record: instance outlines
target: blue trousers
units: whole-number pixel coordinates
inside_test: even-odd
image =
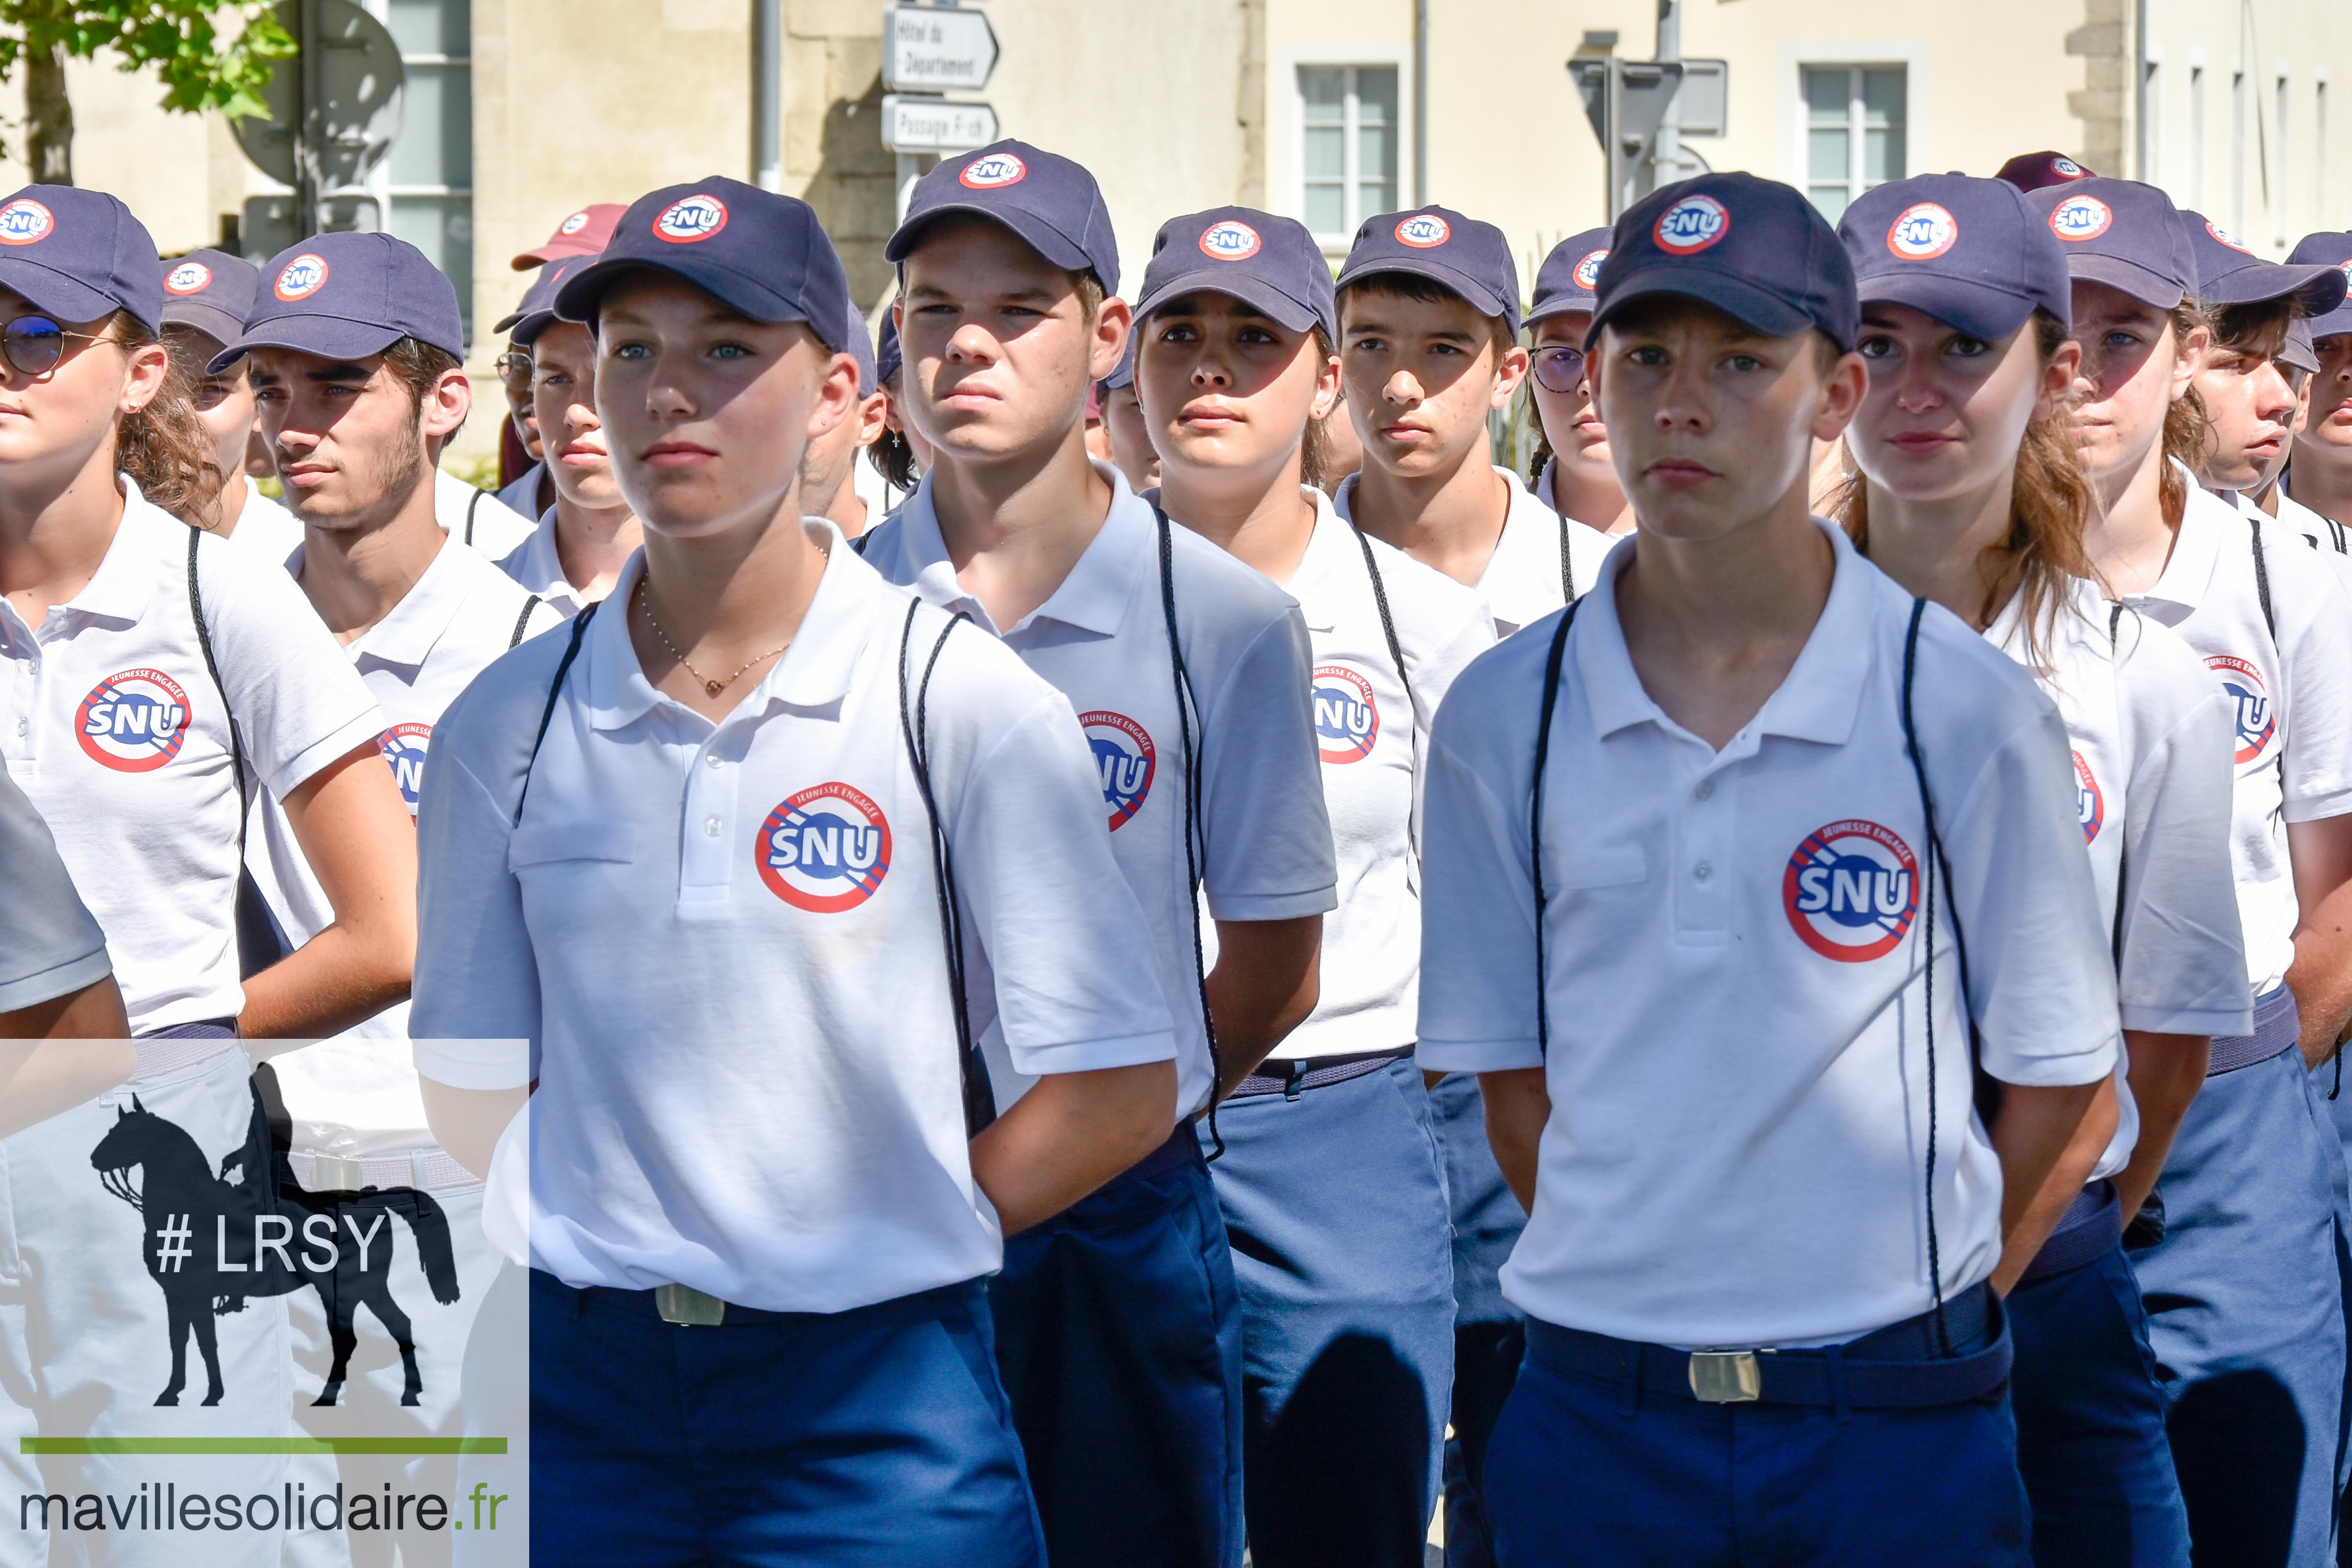
[[[577,1291],[536,1270],[531,1287],[531,1545],[535,1560],[576,1568],[747,1564],[761,1568],[926,1563],[1043,1568],[1044,1545],[993,1358],[988,1297],[978,1280],[836,1314],[777,1314],[765,1321],[687,1328],[660,1321],[646,1293]]]
[[[1434,1493],[1453,1367],[1454,1309],[1444,1174],[1418,1068],[1408,1057],[1351,1079],[1301,1091],[1234,1098],[1219,1111],[1225,1152],[1212,1170],[1226,1223],[1243,1311],[1245,1502],[1252,1560],[1258,1567],[1420,1568]]]
[[[2116,1238],[2103,1254],[2076,1267],[2021,1280],[2006,1300],[2015,1352],[2011,1394],[2021,1471],[2032,1506],[2033,1558],[2039,1568],[2187,1568],[2190,1561],[2187,1517],[2166,1431],[2166,1400],[2158,1384],[2138,1284]]]
[[[1243,1550],[1242,1327],[1224,1225],[1203,1157],[1186,1129],[1180,1139],[1055,1219],[1007,1242],[1004,1270],[991,1285],[998,1325],[998,1353],[1055,1568],[1236,1568]]]
[[[2027,1505],[2015,1461],[2015,1434],[2005,1394],[1944,1406],[1849,1411],[1764,1404],[1706,1405],[1643,1392],[1548,1363],[1533,1343],[1490,1440],[1483,1491],[1502,1568],[1887,1568],[1913,1564],[2028,1568]]]
[[[2170,1401],[2169,1433],[2199,1565],[2245,1563],[2316,1568],[2332,1561],[2336,1473],[2346,1368],[2346,1331],[2337,1249],[2336,1188],[2342,1178],[2340,1144],[2298,1052],[2291,1049],[2268,1060],[2208,1079],[2188,1110],[2160,1183],[2167,1222],[2164,1240],[2132,1255],[2146,1302],[2158,1378]]]
[[[1429,1092],[1433,1121],[1444,1157],[1452,1216],[1456,1336],[1451,1419],[1453,1436],[1445,1442],[1443,1476],[1446,1568],[1494,1568],[1491,1535],[1478,1489],[1489,1434],[1509,1394],[1524,1351],[1524,1321],[1501,1294],[1498,1275],[1526,1224],[1526,1214],[1504,1180],[1487,1142],[1477,1079],[1471,1073],[1446,1074]]]

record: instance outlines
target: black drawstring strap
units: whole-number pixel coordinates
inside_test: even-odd
[[[1198,803],[1200,789],[1199,762],[1192,727],[1190,701],[1191,687],[1178,629],[1172,572],[1172,524],[1165,512],[1155,505],[1163,615],[1170,652],[1180,732],[1184,805],[1181,826],[1186,853],[1188,908],[1191,916],[1195,974],[1203,1027],[1211,1061],[1213,1081],[1208,1118],[1212,1144],[1211,1162],[1222,1157],[1225,1150],[1217,1124],[1217,1104],[1222,1080],[1222,1060],[1206,983],[1206,967],[1199,910],[1202,849]]]

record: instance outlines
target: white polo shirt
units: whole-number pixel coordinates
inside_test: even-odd
[[[104,936],[77,894],[44,819],[11,779],[5,756],[0,756],[0,865],[7,868],[8,897],[0,898],[0,1014],[29,1007],[92,985],[111,973]]]
[[[189,526],[145,501],[126,479],[125,515],[96,574],[70,603],[52,606],[37,630],[0,604],[0,749],[16,781],[48,821],[76,887],[104,931],[134,1033],[236,1016],[244,1009],[233,916],[237,878],[238,799],[226,714],[202,653],[190,609],[187,576]],[[296,586],[278,565],[215,534],[198,535],[198,574],[212,646],[249,765],[263,787],[281,797],[384,729],[374,701]]]
[[[250,475],[240,479],[247,492],[236,526],[229,538],[257,551],[274,564],[282,563],[289,553],[300,547],[304,540],[304,526],[282,503],[261,493]]]
[[[385,721],[377,741],[414,816],[431,733],[445,710],[484,668],[509,649],[531,596],[478,553],[446,537],[431,564],[389,615],[343,650],[375,700]],[[357,1157],[432,1146],[408,1040],[408,1004],[402,1003],[328,1040],[273,1058],[299,1150]],[[336,918],[276,796],[258,802],[248,837],[247,860],[261,891],[291,943],[305,944]],[[563,617],[543,604],[530,608],[526,637],[561,625]],[[298,549],[284,565],[299,580],[305,552]]]
[[[1416,1037],[1421,936],[1419,845],[1423,772],[1429,729],[1456,675],[1495,642],[1492,619],[1477,594],[1380,541],[1370,539],[1410,679],[1410,694],[1388,644],[1360,537],[1319,489],[1301,487],[1318,512],[1308,548],[1286,588],[1297,601],[1311,640],[1313,718],[1338,870],[1338,905],[1323,922],[1318,1005],[1271,1054],[1273,1059],[1294,1059],[1410,1047]]]
[[[1683,1346],[1798,1345],[1845,1340],[1928,1310],[1921,878],[1927,828],[1900,719],[1901,669],[1913,600],[1823,523],[1837,556],[1825,610],[1783,684],[1720,753],[1669,720],[1645,692],[1626,651],[1612,584],[1641,546],[1615,551],[1575,618],[1552,726],[1544,812],[1549,1059],[1538,1050],[1533,896],[1528,860],[1533,752],[1551,622],[1482,655],[1456,682],[1433,735],[1425,839],[1421,1064],[1435,1070],[1546,1069],[1551,1106],[1530,1222],[1501,1276],[1505,1296],[1535,1318],[1626,1339]],[[1970,1055],[1948,893],[1966,933],[1979,1061],[1997,1079],[2021,1085],[2082,1085],[2113,1072],[2120,1042],[2114,980],[2072,795],[2063,723],[2024,671],[1947,612],[1929,606],[1920,640],[1914,700],[1941,835],[1956,876],[1937,880],[1935,1221],[1947,1295],[1987,1279],[2000,1254],[2000,1163],[1972,1109]]]
[[[516,548],[496,562],[498,568],[510,580],[539,597],[566,618],[576,615],[588,602],[569,580],[563,569],[558,549],[556,510],[552,505],[543,513],[537,527]]]
[[[1559,505],[1557,499],[1556,483],[1559,458],[1555,455],[1549,458],[1529,492],[1538,502],[1572,521],[1584,522],[1584,520],[1570,517]],[[1585,526],[1592,531],[1599,533],[1611,547],[1621,542],[1625,534],[1612,534],[1603,525],[1586,522]]]
[[[2295,530],[2315,548],[2341,555],[2352,553],[2352,532],[2293,497],[2289,492],[2290,475],[2282,481],[2276,492],[2278,503],[2278,521]]]
[[[1148,946],[1151,971],[1178,1019],[1179,1117],[1206,1109],[1213,1083],[1193,948],[1194,894],[1186,885],[1184,765],[1163,600],[1155,513],[1112,467],[1094,466],[1114,492],[1104,526],[1047,601],[1011,627],[998,628],[958,581],[943,544],[928,482],[897,513],[867,534],[867,559],[889,580],[912,586],[928,603],[968,613],[1069,698],[1093,749],[1114,856],[1145,917],[1126,940]],[[1200,777],[1201,862],[1209,917],[1241,921],[1287,920],[1333,910],[1337,876],[1309,698],[1314,661],[1297,604],[1263,576],[1188,530],[1171,526],[1171,558],[1178,626],[1192,697],[1192,734]],[[1026,1088],[1003,1056],[991,1055],[1000,1103],[1009,1103]],[[1132,944],[1121,963],[1135,970]]]
[[[511,552],[536,526],[532,520],[513,510],[492,493],[482,490],[436,467],[434,470],[436,517],[446,533],[470,542],[475,550],[495,563]]]
[[[995,1212],[971,1178],[927,815],[901,736],[898,664],[908,601],[858,560],[830,524],[809,522],[831,560],[793,644],[717,725],[647,684],[621,613],[645,567],[638,553],[586,630],[523,796],[531,739],[569,634],[541,638],[501,658],[446,711],[436,731],[420,815],[420,948],[411,1025],[420,1072],[462,1089],[515,1088],[534,1079],[530,1234],[533,1263],[575,1286],[682,1283],[748,1307],[830,1313],[994,1272],[1003,1255]],[[988,637],[961,626],[950,638],[929,692],[933,789],[955,854],[973,1027],[1027,1074],[1086,1071],[1169,1059],[1176,1049],[1164,1001],[1128,956],[1139,914],[1112,865],[1092,763],[1067,702]],[[947,618],[924,613],[910,658],[927,661]]]
[[[495,492],[495,498],[516,515],[528,519],[538,516],[541,510],[538,499],[546,470],[545,462],[533,462],[515,479]]]
[[[2336,549],[2335,533],[2327,521],[2312,510],[2293,500],[2281,486],[2276,493],[2277,515],[2272,521],[2327,560],[2324,570],[2334,576],[2339,587],[2352,595],[2352,555]],[[2223,492],[2223,497],[2243,516],[2269,518],[2250,495],[2242,492]],[[2285,570],[2304,570],[2305,564],[2299,557],[2290,561]]]
[[[1586,525],[1572,523],[1529,492],[1512,470],[1497,466],[1495,469],[1510,489],[1504,527],[1475,589],[1488,603],[1498,636],[1507,637],[1567,604],[1561,561],[1563,544],[1569,556],[1567,575],[1579,597],[1597,583],[1601,564],[1617,541]],[[1352,521],[1351,508],[1358,475],[1344,479],[1334,500],[1341,516]]]
[[[2164,572],[2153,589],[2125,600],[2134,609],[2176,632],[2219,676],[2234,706],[2236,782],[2231,847],[2252,989],[2257,997],[2281,985],[2294,957],[2293,935],[2299,917],[2284,825],[2352,813],[2352,601],[2326,575],[2299,570],[2310,548],[2271,519],[2250,519],[2190,481],[2182,520]],[[2251,542],[2256,528],[2263,533],[2277,636],[2264,623]]]
[[[2201,660],[2166,627],[2105,600],[2096,584],[2078,578],[2045,633],[2048,669],[2036,669],[2024,623],[2023,595],[2014,596],[1985,635],[2029,669],[2062,714],[2071,748],[2070,794],[2090,858],[2105,929],[2116,935],[2118,889],[2124,888],[2118,986],[2122,1026],[2154,1033],[2231,1037],[2251,1033],[2252,1012],[2229,844],[2233,790],[2228,757],[2235,708]],[[2121,1064],[2116,1079],[2121,1113],[2115,1134],[2091,1175],[2095,1180],[2124,1169],[2137,1142],[2140,1121]]]

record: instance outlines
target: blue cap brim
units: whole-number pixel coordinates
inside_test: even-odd
[[[1344,269],[1336,281],[1336,289],[1342,289],[1387,275],[1402,274],[1428,279],[1458,294],[1484,317],[1503,317],[1517,328],[1516,310],[1468,274],[1431,258],[1403,258],[1385,254],[1359,271]]]
[[[2314,341],[2332,336],[2352,333],[2352,299],[2347,302],[2324,314],[2308,318],[2305,323]]]
[[[163,324],[167,325],[184,325],[203,332],[223,345],[236,342],[244,332],[244,320],[233,311],[196,298],[167,300],[163,311]]]
[[[2287,265],[2255,260],[2220,276],[2209,284],[2200,279],[2198,297],[2204,305],[2228,307],[2295,297],[2307,318],[2327,313],[2345,302],[2347,279],[2340,268],[2315,264]]]
[[[1811,314],[1780,296],[1740,279],[1697,268],[1652,268],[1648,274],[1614,290],[1604,310],[1596,312],[1584,343],[1589,353],[1606,323],[1637,300],[1675,296],[1711,306],[1767,338],[1790,337],[1822,327]],[[1840,344],[1841,349],[1851,350],[1853,344]]]
[[[1860,304],[1890,303],[1910,307],[1963,333],[1990,342],[2008,337],[2030,321],[2038,302],[2015,291],[1976,279],[1958,278],[1920,268],[1883,272],[1857,280]],[[2061,321],[2070,321],[2071,307],[2060,315]]]
[[[1580,291],[1545,300],[1530,309],[1523,319],[1522,327],[1531,327],[1540,322],[1561,315],[1593,312],[1596,306],[1596,296]]]
[[[67,323],[92,323],[128,307],[112,296],[22,256],[0,256],[0,285],[17,293],[35,308]],[[161,324],[151,321],[145,323],[152,330]]]
[[[320,315],[283,315],[254,324],[209,362],[206,373],[218,375],[256,348],[284,348],[331,361],[355,362],[383,352],[406,334],[398,328],[338,317]]]
[[[894,264],[902,263],[920,243],[922,234],[934,221],[952,215],[966,214],[987,219],[1008,229],[1053,265],[1071,273],[1093,271],[1094,263],[1078,243],[1036,215],[1016,207],[990,205],[976,202],[954,202],[928,208],[910,216],[891,237],[885,247],[885,259]]]
[[[1298,300],[1264,279],[1237,272],[1231,263],[1213,263],[1164,282],[1134,305],[1133,319],[1139,324],[1147,315],[1190,293],[1217,293],[1245,303],[1289,331],[1304,332],[1319,324],[1336,342],[1337,326],[1311,304]]]
[[[2075,282],[2089,281],[2111,287],[2156,310],[2169,310],[2178,307],[2189,293],[2180,282],[2124,258],[2094,252],[2069,253],[2067,258],[2070,279]]]
[[[731,269],[686,255],[673,260],[655,261],[634,256],[593,263],[568,279],[557,292],[553,309],[557,317],[588,325],[593,332],[603,295],[626,276],[649,274],[672,277],[694,286],[751,320],[771,324],[803,323],[832,352],[845,352],[839,323],[830,326],[809,321],[806,311],[776,291]]]

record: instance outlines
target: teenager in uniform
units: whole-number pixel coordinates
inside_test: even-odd
[[[1452,1375],[1454,1310],[1444,1165],[1412,1049],[1419,938],[1417,846],[1421,771],[1429,725],[1455,674],[1494,641],[1491,620],[1475,593],[1350,528],[1318,487],[1322,416],[1338,392],[1336,312],[1328,267],[1303,225],[1246,207],[1223,207],[1173,219],[1160,228],[1135,310],[1133,384],[1163,478],[1155,500],[1172,520],[1218,544],[1297,599],[1311,637],[1316,734],[1342,895],[1323,926],[1318,1007],[1235,1091],[1220,1114],[1223,1153],[1212,1169],[1229,1233],[1244,1321],[1244,1495],[1254,1563],[1419,1565],[1434,1495]]]
[[[619,489],[594,402],[595,343],[586,326],[559,319],[552,304],[557,288],[593,262],[594,256],[573,255],[550,261],[509,330],[531,356],[535,417],[551,460],[549,472],[555,499],[541,516],[540,525],[498,564],[515,582],[567,617],[609,595],[626,562],[642,544],[642,529]]]
[[[273,1436],[282,1430],[293,1393],[284,1299],[252,1300],[241,1312],[200,1320],[176,1381],[166,1295],[141,1265],[169,1217],[159,1184],[144,1216],[109,1188],[139,1173],[93,1169],[93,1153],[127,1117],[150,1116],[123,1135],[194,1141],[209,1173],[245,1143],[251,1115],[245,1041],[316,1038],[358,1023],[406,994],[413,948],[413,837],[376,741],[383,722],[365,688],[279,566],[205,531],[215,453],[161,341],[164,293],[150,235],[119,201],[93,191],[34,185],[1,201],[0,395],[16,410],[0,444],[0,752],[55,835],[58,851],[106,938],[139,1059],[127,1085],[10,1138],[5,1148],[13,1262],[0,1283],[0,1449],[41,1430],[101,1436]],[[309,947],[241,981],[235,914],[247,792],[256,784],[278,798],[327,894],[332,919]],[[202,1458],[45,1458],[46,1490],[128,1492],[142,1482],[218,1480]],[[115,1561],[275,1564],[278,1535],[258,1530],[113,1538]],[[44,1531],[0,1517],[0,1560],[12,1567],[48,1560]],[[180,1263],[215,1268],[216,1236],[189,1235]],[[276,1489],[268,1461],[236,1477]]]
[[[1421,1048],[1429,1065],[1480,1073],[1493,1147],[1532,1217],[1503,1279],[1529,1321],[1528,1355],[1490,1443],[1484,1488],[1502,1563],[2027,1563],[2027,1516],[2004,1390],[2011,1351],[1991,1279],[2031,1258],[2096,1152],[2081,1126],[2117,1059],[2116,1005],[2058,714],[2021,668],[1945,611],[1903,592],[1806,509],[1811,442],[1836,437],[1864,393],[1853,273],[1832,231],[1800,192],[1738,174],[1675,184],[1629,210],[1599,275],[1591,372],[1640,530],[1579,604],[1485,655],[1459,679],[1435,728],[1428,805]],[[1990,1132],[1971,1109],[1971,1062],[2001,1084],[2002,1114]]]
[[[1132,338],[1117,368],[1095,388],[1110,448],[1110,461],[1139,494],[1160,482],[1160,459],[1155,450],[1135,383],[1134,361],[1135,346]]]
[[[2318,521],[2306,537],[2338,554],[2352,553],[2352,300],[2300,324],[2313,340],[2314,364],[2297,431],[2295,458],[2280,485],[2283,515],[2290,500]],[[2329,264],[2352,278],[2352,232],[2319,232],[2305,236],[2290,255],[2290,265]]]
[[[161,263],[163,294],[163,336],[178,374],[187,381],[199,419],[215,442],[215,530],[258,548],[268,560],[280,561],[301,542],[301,525],[278,502],[260,493],[246,466],[256,435],[256,405],[241,362],[215,375],[207,367],[226,343],[236,341],[256,302],[260,275],[253,262],[215,250],[197,250]]]
[[[1040,1222],[1157,1143],[1171,1110],[1173,1044],[1159,992],[1121,970],[1118,933],[1137,912],[1117,886],[1085,747],[1067,703],[990,639],[883,584],[828,521],[799,516],[802,449],[856,405],[843,268],[805,203],[717,177],[652,193],[625,213],[604,256],[558,294],[559,310],[596,332],[599,408],[646,544],[608,601],[492,666],[442,718],[419,818],[428,938],[412,1027],[436,1125],[477,1170],[506,1114],[531,1095],[533,1545],[562,1563],[633,1563],[675,1556],[682,1541],[720,1562],[1042,1563],[1037,1521],[992,1357],[986,1277],[999,1267],[1003,1236]],[[1033,1094],[994,1114],[972,1049],[983,1038],[1039,1076]]]
[[[2073,327],[2084,350],[2075,412],[2082,459],[2103,504],[2086,535],[2094,565],[2124,605],[2175,631],[2219,678],[2234,708],[2232,858],[2255,1015],[2250,1034],[2213,1039],[2206,1081],[2189,1108],[2158,1184],[2162,1238],[2134,1249],[2193,1540],[2260,1543],[2273,1562],[2318,1564],[2329,1556],[2345,1357],[2336,1219],[2342,1165],[2336,1135],[2305,1069],[2330,1057],[2348,1008],[2345,880],[2352,853],[2352,605],[2326,576],[2292,569],[2306,548],[2271,521],[2245,516],[2198,485],[2187,464],[2201,458],[2204,436],[2192,386],[2214,337],[2194,298],[2198,277],[2189,237],[2169,199],[2153,186],[2105,178],[2032,193],[2028,198],[2065,248],[2074,282]]]
[[[1858,550],[1906,589],[1931,596],[2025,667],[2064,718],[2072,753],[2071,788],[2112,944],[2129,1076],[2118,1079],[2116,1131],[2038,1255],[2002,1287],[2018,1355],[2012,1397],[2037,1563],[2046,1568],[2186,1568],[2189,1542],[2137,1284],[2122,1247],[2123,1226],[2154,1187],[2182,1116],[2204,1079],[2211,1037],[2245,1034],[2252,1020],[2229,848],[2232,708],[2197,655],[2162,626],[2105,601],[2082,542],[2095,503],[2067,416],[2082,351],[2070,338],[2071,285],[2062,245],[2013,185],[1954,174],[1918,176],[1874,188],[1845,210],[1839,227],[1857,277],[1868,391],[1844,437],[1863,476],[1839,509]]]
[[[877,353],[877,381],[885,399],[884,430],[866,452],[868,465],[885,486],[884,515],[895,510],[919,483],[928,448],[922,445],[920,436],[906,424],[903,413],[904,394],[902,359],[894,310],[883,315]]]
[[[554,500],[555,489],[547,464],[534,402],[532,357],[530,344],[510,340],[509,349],[499,359],[499,371],[509,405],[509,416],[502,430],[502,468],[513,448],[529,462],[497,491],[497,500],[525,519],[540,518]],[[541,245],[515,255],[509,265],[515,272],[540,270],[527,292],[524,309],[529,309],[552,268],[551,264],[570,258],[592,258],[602,250],[624,208],[616,204],[593,204],[565,216]],[[493,327],[496,332],[509,332],[514,316]]]
[[[1534,332],[1528,383],[1542,438],[1530,487],[1535,499],[1568,520],[1582,522],[1613,539],[1633,530],[1633,513],[1618,480],[1584,368],[1584,341],[1593,304],[1592,287],[1607,250],[1612,230],[1600,227],[1569,237],[1552,249],[1538,272],[1532,301],[1522,326]]]
[[[852,416],[808,445],[802,483],[804,514],[830,518],[849,539],[857,538],[881,521],[884,512],[875,508],[879,496],[870,496],[866,486],[857,479],[859,455],[881,434],[888,401],[879,387],[872,340],[863,316],[853,305],[843,331],[847,351],[856,362],[858,374],[858,402]]]
[[[1241,1323],[1225,1228],[1202,1151],[1215,1152],[1212,1110],[1315,1008],[1322,915],[1334,908],[1336,873],[1312,719],[1309,637],[1294,601],[1213,543],[1156,514],[1111,466],[1087,459],[1084,412],[1089,386],[1117,363],[1129,327],[1110,222],[1094,178],[1074,162],[1014,141],[940,164],[923,178],[885,255],[900,267],[905,416],[931,448],[921,488],[870,540],[867,560],[930,603],[967,613],[1069,697],[1089,735],[1115,858],[1144,915],[1124,936],[1123,973],[1156,978],[1178,1019],[1180,1082],[1173,1125],[1161,1147],[1102,1191],[1012,1243],[995,1289],[1003,1368],[1056,1567],[1234,1564],[1242,1553]],[[1024,1084],[992,1054],[1001,1100]],[[1217,959],[1203,964],[1212,921]]]

